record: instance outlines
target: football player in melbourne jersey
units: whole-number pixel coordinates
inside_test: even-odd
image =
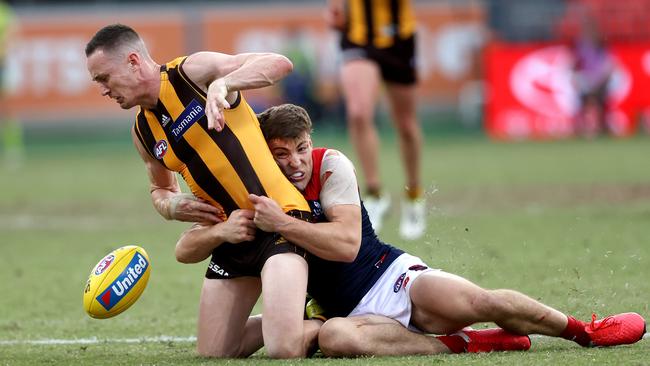
[[[512,290],[486,290],[458,276],[428,267],[422,260],[380,241],[375,234],[359,196],[355,172],[351,162],[339,151],[328,149],[313,149],[310,136],[311,123],[305,110],[292,104],[270,108],[258,116],[262,129],[276,161],[290,181],[304,194],[312,208],[317,223],[304,222],[285,215],[276,202],[266,197],[251,194],[255,210],[253,222],[264,231],[279,232],[285,238],[309,250],[309,293],[320,303],[329,318],[319,332],[319,345],[325,355],[335,356],[426,354],[452,352],[475,352],[505,350],[524,350],[530,347],[529,333],[567,338],[585,346],[606,346],[633,343],[641,339],[645,332],[645,320],[637,313],[627,313],[585,323]],[[189,261],[202,261],[212,244],[194,232],[187,232],[179,241],[176,252]],[[465,329],[476,322],[495,322],[500,328],[481,330]],[[444,334],[437,337],[422,334]],[[205,246],[203,254],[197,248]]]
[[[230,55],[213,52],[199,52],[159,65],[152,59],[143,41],[133,29],[125,25],[115,24],[100,29],[86,46],[87,66],[93,80],[99,84],[102,95],[112,98],[124,109],[139,107],[132,133],[134,143],[144,162],[150,179],[152,200],[158,212],[169,219],[217,224],[222,229],[213,248],[202,291],[204,301],[200,303],[198,349],[201,355],[220,357],[248,356],[262,346],[262,334],[269,356],[276,358],[300,357],[306,354],[306,347],[300,347],[304,338],[313,339],[319,326],[312,321],[303,322],[304,302],[307,280],[306,250],[275,234],[258,230],[247,217],[253,209],[248,194],[262,195],[274,198],[285,213],[304,220],[311,217],[309,206],[301,194],[280,171],[268,149],[256,118],[240,91],[272,85],[292,70],[292,63],[283,56],[275,54],[246,54]],[[264,297],[264,321],[248,317],[261,292]],[[181,174],[197,200],[183,200],[175,173]]]

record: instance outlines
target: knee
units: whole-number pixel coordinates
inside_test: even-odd
[[[413,118],[404,119],[403,118],[397,121],[397,129],[399,134],[401,138],[411,140],[415,140],[419,138],[421,133],[420,131],[420,127],[417,120]]]
[[[332,318],[325,322],[320,329],[318,337],[318,341],[321,351],[325,356],[332,357],[342,357],[362,354],[360,339],[358,339],[358,335],[354,328],[354,324],[348,319],[344,318]]]
[[[306,353],[303,348],[302,340],[290,341],[292,340],[281,339],[283,340],[276,340],[272,342],[269,342],[265,345],[267,357],[274,359],[286,359],[306,357]]]
[[[348,124],[351,127],[355,127],[368,126],[373,124],[371,108],[370,110],[359,104],[353,104],[351,105],[347,105],[346,115]]]
[[[300,342],[288,342],[274,342],[274,344],[266,346],[266,353],[269,358],[274,359],[284,359],[301,358],[306,356],[306,353],[303,348],[303,344]]]

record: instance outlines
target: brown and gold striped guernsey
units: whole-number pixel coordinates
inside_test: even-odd
[[[239,208],[252,208],[248,198],[249,193],[268,196],[278,202],[285,212],[292,210],[309,211],[309,207],[302,195],[285,177],[273,159],[265,141],[255,114],[240,93],[236,102],[225,113],[226,124],[221,132],[207,129],[207,118],[205,114],[206,94],[189,79],[182,69],[186,57],[180,57],[161,66],[161,86],[159,100],[155,109],[140,109],[135,122],[134,129],[141,143],[152,156],[170,170],[180,173],[195,196],[208,200],[217,207],[222,207],[227,215]]]
[[[376,48],[385,48],[390,47],[394,44],[396,39],[408,39],[414,34],[416,26],[415,18],[410,0],[348,0],[346,12],[347,16],[347,23],[346,36],[349,41],[357,45],[362,46],[370,45]]]

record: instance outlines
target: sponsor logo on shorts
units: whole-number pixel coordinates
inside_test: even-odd
[[[408,276],[404,279],[403,286],[405,289],[410,280],[410,277]]]
[[[417,264],[417,265],[410,266],[408,269],[411,271],[420,271],[428,269],[429,268],[425,265],[421,264]]]
[[[211,261],[208,266],[209,270],[210,270],[221,276],[228,277],[230,276],[228,272],[212,261]]]
[[[101,260],[99,264],[97,266],[94,273],[95,275],[99,275],[103,273],[111,264],[114,261],[115,257],[113,254],[109,254]]]
[[[96,299],[107,311],[111,309],[125,296],[129,293],[142,277],[149,264],[145,257],[138,252],[136,253],[121,274],[108,286],[106,290],[99,295]]]
[[[394,294],[395,293],[397,293],[402,287],[403,286],[405,277],[406,277],[406,273],[402,273],[398,278],[395,283],[393,287]]]
[[[163,158],[166,153],[168,149],[168,144],[166,140],[159,140],[154,147],[154,156],[159,160]]]
[[[289,243],[288,242],[284,237],[281,236],[277,239],[276,240],[274,244],[277,245]]]
[[[187,106],[183,112],[179,116],[171,126],[171,131],[177,142],[181,139],[183,135],[192,125],[205,116],[205,108],[200,103],[193,99]]]

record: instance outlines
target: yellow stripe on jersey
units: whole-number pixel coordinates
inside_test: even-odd
[[[238,139],[247,153],[253,168],[259,176],[267,196],[284,205],[286,211],[295,209],[305,211],[309,211],[310,209],[303,196],[291,183],[287,186],[288,181],[275,162],[268,149],[255,114],[242,97],[240,104],[241,105],[234,109],[225,110],[226,123]]]
[[[346,34],[347,40],[354,44],[361,46],[371,45],[376,48],[387,48],[393,46],[397,38],[402,39],[407,39],[414,35],[416,28],[416,21],[412,5],[410,0],[349,0],[347,3],[346,15],[347,19],[347,29]]]
[[[393,29],[391,26],[393,20],[390,7],[390,0],[374,0],[372,5],[373,5],[372,11],[374,28],[373,31],[374,36],[373,41],[373,46],[377,48],[385,48],[391,46],[393,43]]]
[[[363,0],[349,0],[347,12],[348,20],[348,39],[355,44],[364,45],[368,42],[368,31],[366,23],[365,8],[363,4]]]
[[[220,203],[216,201],[200,187],[194,179],[189,169],[184,169],[180,173],[190,189],[193,195],[197,197],[202,198],[210,202],[214,206],[222,210],[223,212],[223,208]],[[224,215],[219,217],[223,220],[227,218],[224,212]]]
[[[415,33],[416,29],[416,19],[412,5],[410,0],[398,0],[400,9],[399,26],[398,33],[400,38],[404,39],[410,37]]]

